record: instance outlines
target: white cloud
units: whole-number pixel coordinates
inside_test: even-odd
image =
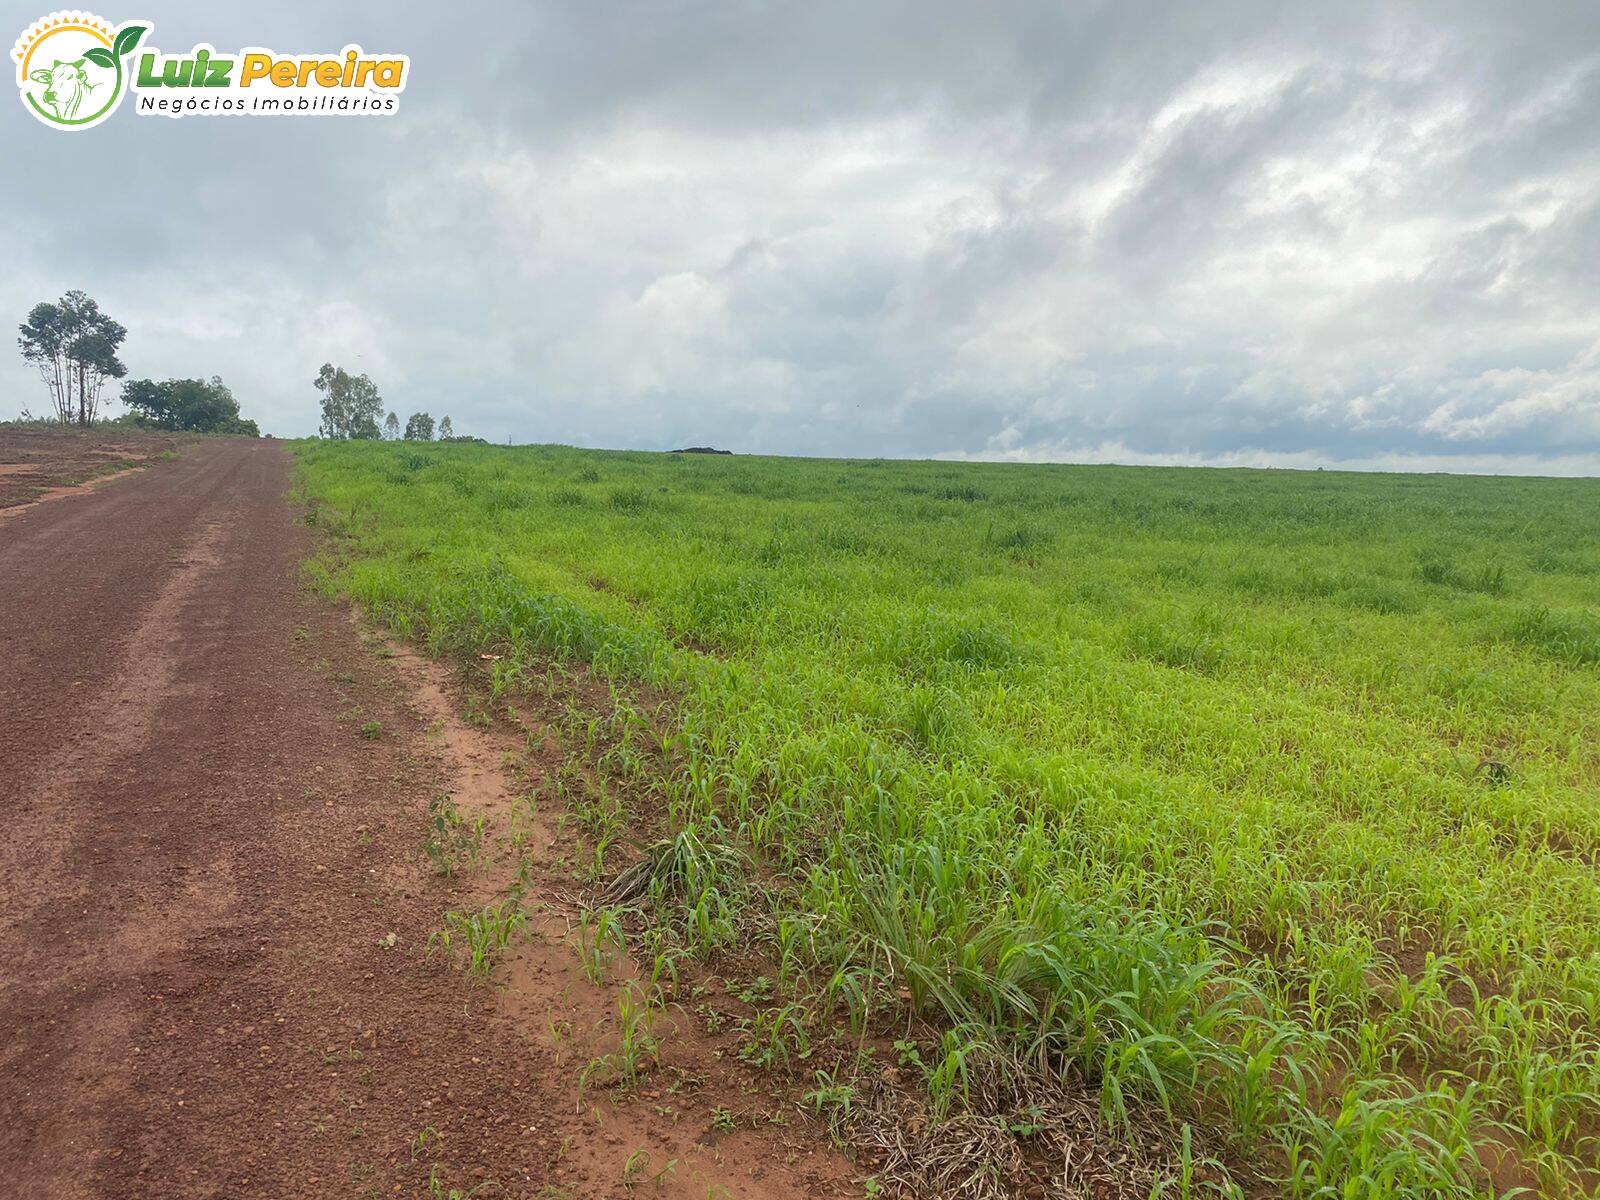
[[[15,111],[0,127],[0,153],[59,176],[91,140],[109,185],[66,201],[23,187],[0,197],[9,263],[0,303],[19,319],[33,301],[82,285],[131,328],[126,356],[135,374],[222,374],[267,428],[293,434],[315,429],[315,367],[328,358],[371,374],[400,413],[424,408],[488,437],[653,447],[707,441],[753,451],[1267,463],[1465,469],[1578,469],[1600,452],[1600,280],[1590,267],[1600,246],[1600,34],[1585,3],[1552,4],[1519,13],[1455,4],[1174,6],[1167,18],[1020,1],[986,7],[811,5],[799,9],[501,6],[472,24],[497,30],[467,98],[458,85],[467,28],[444,13],[357,4],[335,22],[314,6],[152,11],[162,38],[306,45],[320,37],[398,46],[414,54],[413,80],[393,121],[118,121],[81,139],[52,135]],[[38,385],[15,358],[0,359],[0,393],[27,404]]]

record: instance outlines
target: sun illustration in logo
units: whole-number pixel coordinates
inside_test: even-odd
[[[130,22],[117,27],[91,13],[73,11],[57,11],[35,22],[17,39],[11,54],[17,65],[17,81],[24,105],[41,121],[56,128],[71,130],[90,128],[105,119],[116,107],[128,87],[129,70],[125,70],[124,58],[131,54],[150,27],[148,22]]]

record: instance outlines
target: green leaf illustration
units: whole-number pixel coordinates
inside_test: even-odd
[[[88,61],[105,68],[111,68],[115,66],[115,60],[110,51],[103,47],[96,46],[86,51],[84,56]]]
[[[130,25],[117,33],[114,42],[114,54],[118,59],[132,51],[142,37],[148,30],[147,26]]]

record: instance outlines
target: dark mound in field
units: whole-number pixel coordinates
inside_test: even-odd
[[[671,453],[686,454],[702,454],[731,455],[733,451],[717,449],[709,447],[690,447],[671,451]]]

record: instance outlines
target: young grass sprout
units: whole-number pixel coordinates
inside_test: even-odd
[[[437,446],[410,468],[395,444],[314,442],[297,447],[305,495],[346,536],[324,566],[331,582],[441,654],[495,653],[495,711],[518,690],[537,697],[569,757],[540,798],[586,839],[579,868],[599,893],[577,939],[591,980],[608,977],[629,909],[651,982],[627,988],[622,1044],[588,1078],[628,1082],[652,1061],[650,1011],[684,961],[748,951],[771,981],[740,1030],[744,1056],[777,1069],[809,1069],[837,1027],[867,1053],[898,1036],[931,1133],[881,1174],[884,1186],[1002,1178],[1023,1152],[1045,1157],[1056,1131],[1103,1149],[1112,1131],[1154,1196],[1229,1194],[1228,1170],[1257,1192],[1311,1200],[1464,1200],[1520,1187],[1558,1197],[1593,1195],[1600,1147],[1600,833],[1593,714],[1600,711],[1596,480],[814,460],[685,460],[548,447]],[[430,816],[428,853],[444,876],[474,862],[482,833],[443,800]],[[442,945],[491,970],[500,925],[458,916]],[[817,1112],[861,1118],[864,1069],[814,1081]],[[640,813],[656,840],[629,844]],[[1087,1097],[1070,1120],[1050,1105]]]
[[[487,821],[483,816],[465,819],[450,796],[438,796],[430,803],[428,832],[422,846],[437,874],[446,878],[452,878],[465,867],[476,867],[480,862]]]
[[[461,960],[469,977],[479,981],[487,981],[511,940],[525,932],[527,917],[521,906],[511,901],[504,901],[470,913],[446,911],[444,928],[429,936],[428,953],[437,951],[450,961]]]

